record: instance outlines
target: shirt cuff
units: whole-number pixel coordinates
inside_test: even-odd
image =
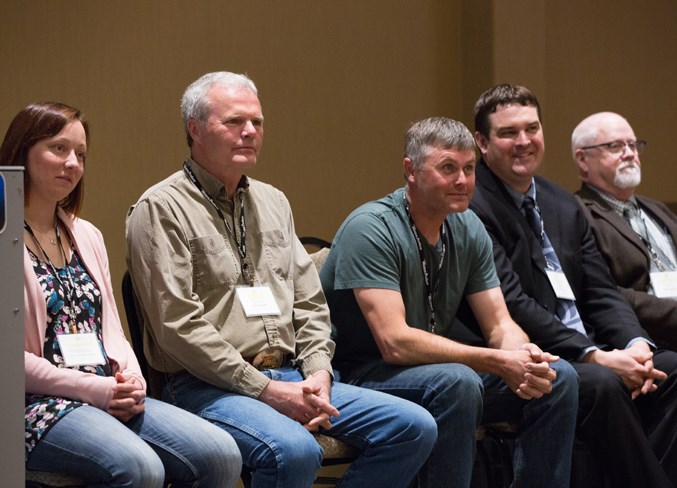
[[[594,346],[589,346],[582,350],[582,351],[576,359],[576,361],[582,361],[585,356],[592,351],[600,349],[598,347],[593,345]]]
[[[331,363],[331,360],[329,356],[323,353],[317,353],[303,359],[300,365],[304,377],[308,377],[317,371],[324,370],[328,371],[332,378],[333,381],[334,377],[333,370]]]
[[[251,365],[247,363],[243,374],[240,380],[235,386],[237,392],[253,398],[257,398],[265,388],[271,380]]]
[[[642,337],[636,337],[629,341],[625,348],[626,349],[630,347],[635,343],[639,341],[643,341],[647,343],[650,347],[652,351],[656,351],[657,347],[653,342],[646,338]]]

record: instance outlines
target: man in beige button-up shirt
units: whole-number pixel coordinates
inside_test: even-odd
[[[424,462],[436,438],[436,425],[427,411],[411,403],[386,395],[333,381],[329,314],[316,270],[296,236],[290,206],[283,192],[244,175],[256,164],[263,137],[263,116],[255,85],[244,75],[223,72],[207,74],[190,85],[184,94],[181,105],[191,155],[184,164],[183,169],[149,189],[130,210],[127,221],[128,264],[147,329],[147,356],[151,366],[167,375],[163,398],[207,419],[231,433],[239,445],[245,465],[253,471],[253,486],[310,487],[321,460],[321,450],[308,431],[339,437],[366,454],[350,466],[342,486],[406,486]]]

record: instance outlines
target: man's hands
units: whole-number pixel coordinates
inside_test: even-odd
[[[615,349],[611,351],[594,350],[586,356],[583,361],[599,364],[609,368],[621,377],[624,384],[631,392],[632,400],[636,399],[640,394],[645,395],[657,390],[656,380],[661,381],[666,379],[667,375],[663,372],[654,368],[653,355],[647,343],[643,341],[637,341],[627,349],[621,350]]]
[[[505,358],[504,368],[500,376],[519,397],[526,400],[534,398],[540,398],[545,394],[549,394],[552,390],[552,383],[556,378],[556,372],[550,367],[550,363],[557,361],[559,357],[543,351],[535,344],[527,343],[517,350],[503,351]]]
[[[109,405],[108,413],[123,422],[126,422],[136,415],[144,411],[144,404],[146,392],[135,378],[127,378],[118,372],[114,375],[117,383],[114,387],[114,392],[113,397]]]
[[[329,372],[321,370],[314,373],[301,382],[286,382],[271,380],[259,396],[258,399],[290,418],[299,422],[310,432],[317,432],[321,426],[326,429],[331,428],[330,417],[339,415],[339,411],[330,403],[331,378]]]

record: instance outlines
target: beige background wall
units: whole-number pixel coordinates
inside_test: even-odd
[[[677,74],[677,1],[661,0],[645,2],[630,0],[565,1],[561,0],[522,0],[507,3],[497,0],[494,4],[493,16],[494,34],[493,49],[495,82],[507,81],[526,85],[536,92],[543,107],[546,141],[546,158],[542,173],[572,190],[578,188],[578,184],[570,154],[570,136],[573,129],[584,117],[595,112],[607,110],[618,112],[629,120],[639,138],[650,141],[642,160],[644,168],[641,192],[664,201],[677,202],[677,172],[672,148],[677,117],[677,100],[675,96],[675,78]]]
[[[672,146],[676,103],[671,85],[677,74],[677,42],[674,26],[677,3],[672,0],[631,1],[627,0],[494,0],[345,1],[314,0],[229,2],[224,0],[180,1],[35,1],[5,0],[0,6],[3,28],[0,32],[0,134],[17,111],[32,101],[57,100],[78,106],[88,114],[92,125],[92,141],[86,177],[87,195],[84,216],[101,228],[107,240],[116,289],[124,270],[124,217],[127,209],[148,186],[176,170],[187,153],[177,104],[184,88],[204,72],[226,69],[250,74],[259,87],[266,120],[265,146],[254,176],[285,190],[294,208],[298,235],[313,234],[330,239],[348,212],[362,202],[382,196],[401,184],[402,135],[412,121],[432,115],[448,115],[472,125],[472,107],[478,95],[496,81],[518,82],[532,87],[543,103],[547,147],[544,173],[572,190],[577,186],[567,142],[574,124],[591,112],[610,108],[628,116],[638,135],[648,138],[643,192],[666,201],[677,200]]]

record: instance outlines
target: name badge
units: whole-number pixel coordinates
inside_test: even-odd
[[[576,300],[573,292],[564,273],[560,271],[556,271],[547,269],[546,272],[549,280],[554,291],[558,299]]]
[[[57,336],[61,352],[66,366],[100,365],[106,363],[97,337],[95,333],[62,334]]]
[[[651,272],[650,275],[651,284],[653,288],[655,296],[661,298],[677,298],[677,271],[671,271],[669,272]]]
[[[255,287],[237,287],[236,293],[246,317],[267,316],[280,315],[280,310],[270,288],[266,286],[257,286]]]

